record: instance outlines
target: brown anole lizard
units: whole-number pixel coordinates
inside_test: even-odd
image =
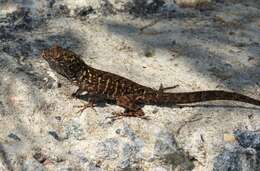
[[[108,72],[96,69],[86,64],[78,55],[71,51],[67,50],[56,45],[43,51],[41,55],[49,64],[50,67],[55,71],[65,77],[74,84],[80,88],[73,94],[76,96],[80,96],[82,92],[87,92],[89,95],[102,97],[105,99],[115,101],[116,104],[126,109],[124,113],[117,113],[118,116],[127,116],[140,117],[145,115],[141,108],[141,104],[163,105],[170,104],[182,104],[215,100],[229,100],[238,101],[260,106],[260,101],[238,93],[219,90],[200,91],[171,93],[164,92],[164,90],[169,88],[161,88],[158,90],[144,86],[121,76]]]

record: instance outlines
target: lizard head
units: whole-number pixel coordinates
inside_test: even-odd
[[[82,71],[86,65],[82,59],[74,53],[71,51],[64,49],[61,47],[57,45],[55,45],[50,48],[43,51],[41,55],[41,57],[45,59],[48,63],[51,69],[52,69],[66,78],[71,81],[77,81],[77,76],[80,76],[80,71]]]

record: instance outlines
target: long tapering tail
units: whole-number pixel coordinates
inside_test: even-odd
[[[159,104],[163,105],[170,104],[182,104],[200,102],[216,100],[231,100],[236,101],[243,102],[255,105],[260,106],[260,100],[257,100],[247,96],[237,93],[218,90],[211,90],[209,91],[201,91],[189,92],[171,93],[167,93],[157,92],[152,95],[153,94],[147,94],[145,102],[147,104]]]

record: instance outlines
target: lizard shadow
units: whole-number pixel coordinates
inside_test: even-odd
[[[255,110],[259,110],[260,112],[260,108],[256,107],[250,107],[239,105],[221,105],[205,104],[192,104],[188,105],[189,104],[185,105],[178,105],[172,106],[170,107],[183,108],[187,107],[194,108],[223,108],[236,109],[234,108],[241,109]],[[171,106],[166,106],[169,107]]]
[[[115,100],[108,100],[103,97],[95,95],[94,97],[94,95],[90,95],[86,94],[87,95],[79,95],[75,98],[88,102],[94,102],[96,107],[106,107],[108,103],[109,104],[114,104],[115,106],[116,102]]]
[[[159,107],[179,108],[181,109],[182,108],[220,108],[237,109],[242,109],[255,110],[260,111],[260,108],[258,107],[251,107],[240,105],[227,105],[215,104],[217,105],[211,104],[174,104],[163,104],[159,105],[153,104]],[[114,100],[108,100],[103,97],[99,96],[83,95],[81,95],[77,97],[77,98],[84,101],[89,101],[90,99],[95,101],[95,106],[98,107],[106,107],[108,103],[109,104],[112,105],[116,105],[116,101]],[[145,106],[145,104],[143,103],[137,103],[141,108]]]

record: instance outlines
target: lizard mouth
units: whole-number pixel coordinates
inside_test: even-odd
[[[41,53],[40,57],[46,60],[47,60],[48,56],[47,58],[46,51],[45,50]]]

